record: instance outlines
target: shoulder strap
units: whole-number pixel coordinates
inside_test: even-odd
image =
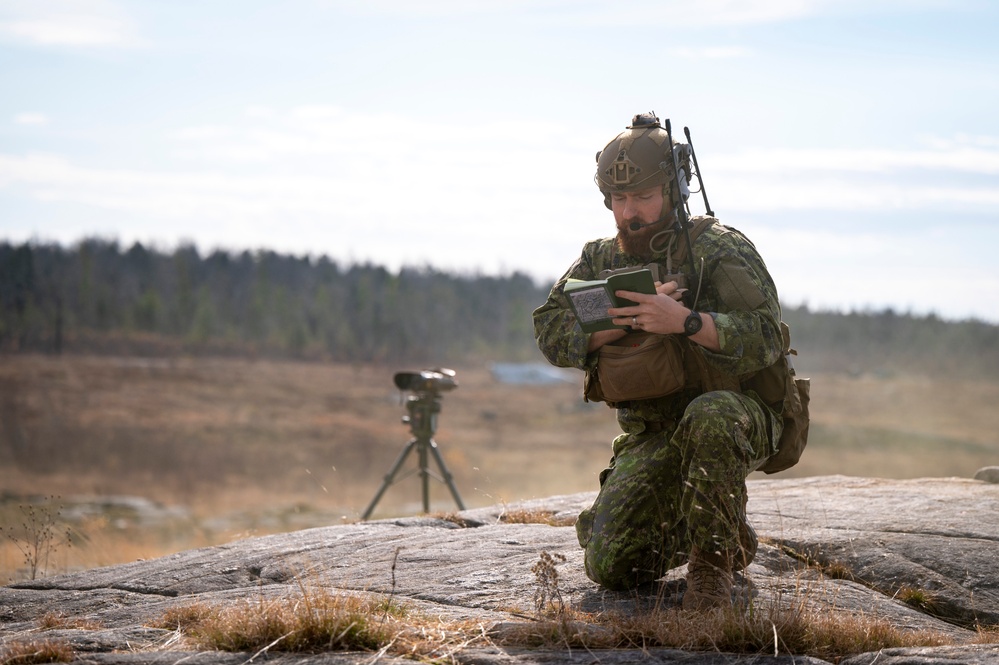
[[[716,218],[708,216],[700,216],[693,219],[691,228],[689,230],[689,236],[691,245],[698,238],[700,234],[713,224],[717,222]],[[681,266],[687,259],[688,244],[686,234],[680,232],[676,242],[676,246],[671,255],[671,259],[674,265]]]

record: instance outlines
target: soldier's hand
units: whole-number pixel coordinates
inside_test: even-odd
[[[688,289],[680,288],[679,289],[678,282],[674,281],[664,283],[656,282],[656,290],[658,295],[668,295],[674,300],[679,302]]]

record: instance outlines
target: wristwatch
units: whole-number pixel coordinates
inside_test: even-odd
[[[695,334],[701,330],[703,324],[700,312],[692,310],[685,320],[684,323],[684,330],[683,332],[684,336],[689,337]]]

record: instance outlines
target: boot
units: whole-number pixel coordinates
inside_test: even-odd
[[[734,555],[729,552],[711,552],[692,547],[688,560],[687,587],[682,600],[682,606],[684,610],[706,611],[715,608],[732,608],[733,574]]]

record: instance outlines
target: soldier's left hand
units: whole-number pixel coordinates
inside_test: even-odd
[[[608,309],[608,313],[614,317],[614,324],[625,325],[645,331],[660,334],[678,333],[683,331],[683,323],[689,311],[680,301],[684,291],[678,288],[677,282],[671,281],[663,284],[657,284],[657,294],[646,294],[628,291],[617,291],[615,295],[639,303],[635,306]]]

